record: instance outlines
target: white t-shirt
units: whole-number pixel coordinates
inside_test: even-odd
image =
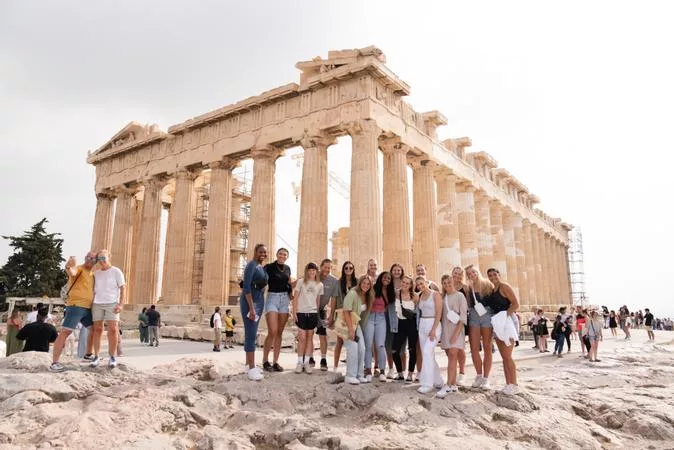
[[[214,328],[222,328],[222,320],[220,314],[221,313],[215,312],[213,318]]]
[[[27,315],[24,322],[24,325],[38,321],[37,320],[37,311],[32,311],[27,314]],[[53,318],[52,314],[49,313],[46,319],[45,318],[45,322],[49,323],[53,323]]]
[[[296,285],[295,292],[299,295],[297,304],[299,309],[295,313],[318,313],[316,298],[318,296],[323,295],[324,290],[322,282],[310,281],[305,284],[303,279],[299,279]]]
[[[124,275],[120,269],[113,266],[106,270],[99,270],[94,272],[94,304],[104,304],[119,303],[120,287],[125,285]]]

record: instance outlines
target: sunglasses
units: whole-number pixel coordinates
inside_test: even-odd
[[[344,270],[354,270],[354,267],[345,267]]]

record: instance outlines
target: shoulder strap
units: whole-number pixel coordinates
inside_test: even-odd
[[[70,292],[81,275],[83,271],[81,268],[78,274],[75,278],[73,282],[69,288],[66,294],[66,296],[67,298]]]

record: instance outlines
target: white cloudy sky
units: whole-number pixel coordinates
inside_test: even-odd
[[[316,1],[267,2],[169,1],[47,2],[8,0],[0,3],[0,146],[2,174],[0,178],[0,234],[17,234],[45,216],[50,219],[50,230],[63,232],[65,254],[82,255],[89,246],[95,201],[93,195],[94,169],[85,163],[86,151],[95,149],[131,120],[159,124],[162,128],[299,78],[294,62],[327,55],[327,50],[377,45],[386,53],[389,67],[412,86],[410,101],[417,111],[439,109],[450,119],[440,137],[471,136],[475,150],[486,150],[542,199],[541,209],[583,228],[587,290],[593,302],[614,307],[624,303],[674,316],[667,264],[674,250],[668,231],[674,228],[672,208],[672,125],[674,98],[671,10],[665,2],[474,2]],[[285,209],[296,208],[290,184],[299,179],[292,160],[279,161],[278,189]],[[330,228],[345,225],[346,203],[331,193]],[[286,214],[278,232],[291,244],[296,244],[297,221]],[[330,169],[349,177],[339,152],[348,153],[348,144],[331,149]],[[0,263],[4,263],[11,249],[0,241]]]

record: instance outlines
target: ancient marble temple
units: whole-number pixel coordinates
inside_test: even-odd
[[[469,152],[470,138],[438,140],[437,129],[448,122],[439,111],[417,112],[404,100],[411,88],[387,67],[384,53],[374,46],[361,49],[330,51],[326,60],[319,57],[295,64],[300,71],[299,84],[292,83],[190,119],[161,131],[155,126],[142,126],[133,121],[87,158],[96,167],[96,206],[92,243],[92,249],[111,248],[113,262],[124,271],[129,282],[131,304],[196,304],[224,304],[235,287],[242,261],[256,243],[265,243],[273,253],[275,246],[275,162],[288,148],[302,146],[304,153],[298,256],[298,268],[328,256],[328,193],[327,148],[348,133],[352,140],[350,228],[340,231],[333,242],[355,263],[358,273],[364,273],[368,259],[375,257],[383,268],[399,261],[409,272],[416,263],[424,263],[432,280],[457,265],[477,264],[483,271],[494,266],[516,290],[522,305],[544,305],[548,310],[571,302],[567,236],[571,226],[534,208],[540,200],[486,152]],[[168,209],[161,293],[158,292],[161,216],[164,208]],[[250,192],[235,171],[242,160],[253,158],[252,186]],[[380,192],[379,152],[383,152],[383,199]],[[414,220],[410,226],[409,196],[413,196]],[[412,167],[412,192],[408,192],[408,166]]]

